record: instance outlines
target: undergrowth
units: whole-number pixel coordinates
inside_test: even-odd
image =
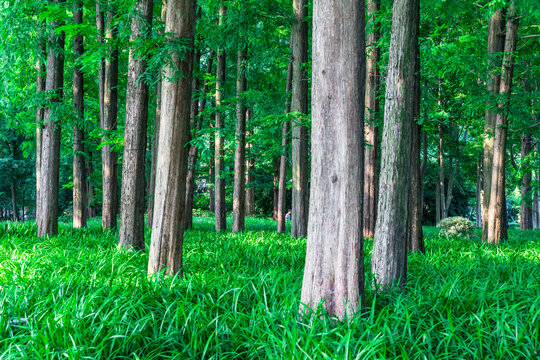
[[[184,247],[184,278],[146,277],[147,254],[116,250],[116,236],[113,232],[102,233],[98,220],[92,220],[86,230],[72,230],[69,224],[61,224],[59,236],[37,239],[35,226],[28,223],[0,223],[0,359],[87,359],[382,359],[481,359],[538,358],[540,354],[540,242],[538,232],[511,231],[511,240],[498,247],[483,244],[479,240],[447,239],[439,236],[436,228],[425,228],[427,255],[413,254],[409,255],[407,291],[378,294],[368,289],[366,295],[367,313],[342,324],[322,315],[309,322],[298,317],[298,310],[305,253],[305,239],[291,240],[288,236],[275,234],[273,222],[259,219],[247,219],[247,232],[242,234],[214,233],[212,218],[197,218],[194,229],[186,233]],[[371,242],[366,240],[365,267],[369,269]]]

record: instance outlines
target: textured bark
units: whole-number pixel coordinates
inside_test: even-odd
[[[278,196],[277,229],[277,233],[284,233],[286,229],[285,215],[287,211],[286,207],[287,175],[288,147],[289,130],[290,124],[288,120],[284,120],[282,128],[282,132],[281,149],[282,153],[280,158],[279,181]],[[286,88],[286,97],[285,112],[286,114],[291,111],[290,98],[290,94],[292,86],[292,52],[289,59],[287,71]]]
[[[161,118],[161,89],[162,85],[161,78],[161,72],[158,75],[158,81],[156,85],[156,104],[154,126],[152,138],[152,147],[150,175],[148,183],[148,194],[147,225],[152,228],[153,216],[153,209],[155,186],[155,181],[157,160],[157,156],[159,144],[160,116]],[[167,11],[166,1],[164,0],[161,9],[161,19],[163,23],[166,21],[166,9]],[[157,34],[162,35],[160,30]]]
[[[76,114],[76,123],[73,127],[73,228],[81,228],[86,226],[86,201],[87,197],[86,178],[86,168],[84,152],[84,126],[84,80],[80,65],[77,62],[78,58],[83,55],[84,51],[83,44],[83,36],[79,33],[73,37],[73,47],[75,55],[75,63],[73,73],[73,104]],[[83,22],[83,7],[82,0],[77,0],[74,4],[73,17],[74,23],[81,26]]]
[[[315,311],[320,303],[329,314],[341,320],[345,320],[364,310],[364,290],[362,204],[363,199],[364,91],[365,82],[364,3],[352,0],[341,0],[332,2],[315,0],[313,10],[313,31],[312,144],[310,210],[306,259],[302,288],[300,313],[309,312],[306,306]]]
[[[223,90],[225,83],[226,57],[223,49],[219,48],[217,52],[216,97],[215,95],[217,109],[215,117],[215,153],[214,157],[215,165],[214,169],[215,177],[215,227],[216,231],[225,231],[227,226],[226,221],[225,191],[224,164],[224,145],[225,139],[223,134],[224,128],[224,118],[220,108],[222,106]],[[219,11],[219,26],[223,26],[223,20],[226,9],[221,1]]]
[[[498,110],[496,115],[491,182],[490,202],[488,212],[488,232],[487,241],[492,244],[497,244],[508,238],[507,232],[506,209],[505,180],[505,162],[508,119],[507,118],[512,86],[514,58],[514,52],[516,49],[517,40],[518,18],[515,12],[513,1],[508,10],[508,15],[506,27],[506,35],[499,93],[501,97],[498,104]]]
[[[380,0],[367,0],[367,12],[368,20],[371,24],[371,32],[366,35],[367,58],[366,69],[367,74],[366,78],[365,99],[365,141],[367,146],[365,146],[364,162],[365,170],[364,174],[363,227],[363,236],[367,238],[373,237],[376,222],[378,175],[377,166],[378,146],[379,148],[377,119],[379,115],[379,104],[378,95],[380,78],[379,69],[380,51],[378,44],[380,33],[377,16],[380,8]]]
[[[48,234],[58,234],[58,201],[59,179],[60,149],[60,121],[57,108],[63,97],[64,48],[65,42],[65,33],[56,34],[52,28],[49,37],[49,49],[47,59],[46,84],[45,89],[51,94],[44,112],[44,121],[41,144],[40,185],[38,207],[36,210],[36,217],[38,228],[38,236],[44,236]],[[52,27],[55,28],[61,24],[53,22]],[[62,2],[61,0],[53,1],[54,2]]]
[[[501,58],[500,54],[503,50],[505,38],[504,35],[504,9],[500,9],[495,11],[489,21],[488,28],[487,53],[488,59],[488,65],[487,72],[489,77],[487,84],[487,92],[491,99],[486,103],[486,107],[484,131],[486,136],[483,142],[483,160],[482,169],[483,173],[482,204],[482,239],[487,241],[488,211],[490,200],[493,154],[495,123],[496,112],[492,109],[496,106],[495,98],[499,92]]]
[[[302,120],[301,116],[308,113],[308,80],[306,70],[306,64],[308,60],[308,25],[306,21],[307,11],[307,0],[293,0],[293,8],[295,19],[291,35],[292,41],[293,64],[292,87],[292,99],[291,110],[298,115],[293,119],[292,130],[292,170],[293,175],[291,233],[292,238],[302,237],[307,235],[308,220],[309,192],[308,178],[309,174],[308,167],[308,128],[302,125]]]
[[[246,165],[246,181],[245,202],[245,206],[246,216],[250,216],[255,214],[255,198],[253,184],[255,180],[254,172],[255,166],[255,160],[252,153],[253,143],[246,143],[246,151],[248,154],[248,159]],[[252,110],[247,110],[246,115],[246,123],[249,123],[249,121],[252,117]],[[246,139],[253,135],[252,131],[246,131]]]
[[[110,140],[110,134],[117,129],[117,115],[118,111],[117,107],[118,93],[118,48],[113,43],[108,46],[109,55],[105,61],[104,72],[104,98],[103,117],[101,120],[101,127],[104,134],[102,140],[104,143],[101,148],[102,164],[103,205],[102,210],[102,226],[103,230],[115,228],[117,224],[118,202],[117,161],[118,155],[113,149],[112,145],[107,144]],[[114,42],[117,37],[117,30],[113,25],[113,21],[115,14],[115,10],[111,4],[107,10],[107,24],[105,32],[105,36],[108,42]]]
[[[195,188],[195,171],[198,155],[198,148],[195,146],[191,146],[188,158],[188,173],[186,179],[186,185],[185,224],[185,228],[188,229],[192,228],[193,224],[193,208]],[[196,118],[194,134],[197,138],[198,132],[202,126],[203,116],[206,106],[206,95],[209,89],[209,85],[208,81],[205,81],[202,91],[200,102],[198,98],[195,98],[192,102],[191,116]],[[207,61],[206,78],[211,74],[214,54],[212,53]],[[193,106],[198,103],[198,108],[194,110]],[[197,82],[193,88],[198,88],[199,86]],[[196,61],[194,66],[198,67],[199,65]]]
[[[93,157],[93,153],[91,150],[87,150],[87,162],[86,160],[87,174],[88,174],[86,183],[88,196],[87,218],[91,218],[96,216],[96,211],[94,201],[95,192],[93,178],[93,165],[92,161]]]
[[[414,24],[416,27],[413,37],[416,40],[414,44],[415,60],[414,90],[413,111],[414,122],[412,125],[412,134],[410,159],[411,175],[411,184],[409,202],[409,219],[408,250],[412,252],[420,252],[425,253],[425,249],[422,225],[422,208],[423,204],[422,177],[420,158],[421,138],[422,126],[417,123],[420,113],[420,108],[421,94],[420,83],[421,79],[420,68],[420,51],[418,38],[419,34],[420,16],[420,8],[418,5],[415,10],[415,15]]]
[[[246,90],[247,82],[245,74],[245,64],[247,53],[247,48],[238,50],[237,59],[237,70],[236,93],[237,100],[236,111],[236,130],[235,135],[236,145],[234,163],[234,176],[233,199],[233,208],[232,231],[237,232],[243,231],[245,227],[245,160],[246,156],[245,152],[246,136],[246,110],[243,97]]]
[[[412,144],[411,139],[414,116],[414,98],[415,46],[417,34],[417,16],[419,0],[395,0],[393,7],[392,26],[384,114],[384,123],[381,153],[381,167],[379,191],[378,214],[374,236],[371,266],[375,281],[375,286],[383,291],[395,284],[404,287],[406,283],[407,271],[407,232],[408,204],[410,189],[410,165],[409,154]]]
[[[182,250],[184,226],[185,194],[187,163],[187,150],[186,146],[189,136],[190,110],[192,83],[192,68],[193,56],[190,50],[180,49],[170,54],[172,63],[164,67],[164,77],[162,85],[161,123],[157,166],[153,225],[149,258],[148,273],[153,274],[162,270],[171,275],[178,273],[182,275]],[[192,48],[195,29],[195,3],[191,0],[168,0],[165,30],[166,34],[172,34],[169,40],[174,41],[179,38],[187,40]],[[178,77],[177,71],[183,75]]]
[[[35,194],[36,203],[35,208],[38,209],[38,203],[40,196],[40,182],[41,178],[40,174],[41,168],[42,131],[44,118],[44,113],[45,109],[40,104],[36,109],[36,165],[36,196]],[[41,100],[41,93],[45,91],[46,73],[46,59],[47,57],[46,40],[45,36],[40,36],[39,41],[39,55],[36,67],[37,74],[36,79],[36,91],[37,95]]]
[[[144,250],[145,246],[144,239],[145,187],[145,163],[149,91],[148,84],[142,78],[147,70],[147,59],[145,55],[137,53],[136,49],[132,47],[129,53],[129,62],[126,101],[126,111],[122,176],[121,203],[119,238],[118,246],[128,249]],[[131,25],[131,42],[145,41],[151,33],[153,0],[137,0],[136,9]]]

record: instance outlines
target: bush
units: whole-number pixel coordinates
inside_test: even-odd
[[[474,234],[475,226],[471,221],[463,217],[455,216],[457,217],[449,217],[441,220],[437,226],[440,228],[440,235],[448,238],[455,237],[459,237],[470,238]]]

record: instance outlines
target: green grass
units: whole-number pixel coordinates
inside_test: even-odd
[[[366,294],[368,313],[347,323],[338,323],[326,317],[315,318],[310,324],[297,316],[305,252],[305,239],[291,240],[288,236],[274,234],[274,222],[248,218],[245,234],[213,233],[213,218],[197,218],[194,229],[186,233],[184,249],[185,273],[184,278],[146,277],[147,255],[116,250],[116,234],[101,232],[99,223],[94,219],[86,230],[71,230],[68,224],[61,224],[60,236],[38,239],[33,224],[0,223],[0,359],[53,359],[60,358],[137,359],[372,359],[486,359],[540,358],[540,237],[538,232],[511,231],[511,240],[499,247],[486,246],[478,240],[445,239],[437,237],[437,228],[425,228],[427,255],[409,255],[408,291],[377,294],[370,290]],[[369,265],[371,243],[367,240],[365,265]]]

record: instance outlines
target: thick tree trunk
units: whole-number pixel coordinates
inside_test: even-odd
[[[532,230],[533,228],[532,199],[531,187],[532,179],[532,171],[530,168],[530,164],[528,157],[532,150],[532,136],[527,134],[521,134],[521,150],[522,166],[521,195],[520,220],[520,230]]]
[[[36,109],[36,165],[35,163],[36,171],[36,193],[35,195],[36,203],[35,207],[37,211],[39,207],[38,203],[40,196],[40,186],[41,174],[40,176],[41,166],[42,132],[44,117],[44,112],[45,110],[41,104],[39,104]],[[36,68],[37,73],[36,80],[36,91],[38,99],[41,101],[42,94],[45,90],[46,76],[46,60],[47,56],[46,39],[42,34],[39,39],[39,55]]]
[[[417,17],[419,0],[395,0],[393,7],[392,26],[385,103],[383,137],[381,155],[381,169],[379,191],[378,214],[374,236],[371,266],[377,288],[384,290],[397,283],[402,288],[406,285],[407,271],[407,232],[408,204],[410,189],[410,165],[409,154],[412,143],[411,138],[414,119],[414,98],[415,46],[418,35]]]
[[[287,173],[288,149],[289,127],[290,124],[288,120],[284,120],[282,128],[282,132],[281,149],[282,153],[280,157],[279,182],[278,197],[277,229],[277,233],[284,233],[286,228],[285,215],[287,211],[286,209]],[[291,111],[290,98],[290,94],[292,86],[292,52],[289,59],[287,71],[286,88],[286,95],[285,114],[287,114]]]
[[[238,51],[237,60],[237,72],[236,95],[237,99],[236,112],[236,131],[235,136],[236,144],[234,166],[233,210],[232,232],[238,232],[245,230],[245,160],[246,156],[245,152],[246,136],[246,110],[243,97],[246,90],[247,82],[245,74],[245,63],[247,54],[247,48],[243,48]]]
[[[518,19],[512,2],[509,7],[506,28],[506,35],[499,93],[502,97],[499,102],[496,116],[493,155],[490,201],[488,212],[488,234],[487,241],[492,244],[497,244],[508,238],[507,231],[505,183],[505,163],[506,151],[507,129],[508,121],[507,117],[513,78],[514,52],[516,48],[517,41]]]
[[[190,50],[181,49],[172,54],[172,63],[164,67],[164,78],[162,84],[162,108],[158,158],[157,159],[156,187],[154,205],[154,216],[148,267],[148,273],[153,274],[162,270],[171,275],[182,273],[182,251],[184,224],[186,170],[187,172],[187,150],[186,146],[189,136],[190,112],[192,81],[192,68],[193,56]],[[189,39],[191,49],[195,30],[195,3],[191,0],[168,0],[165,32],[172,35],[168,40],[175,41],[179,38]]]
[[[367,12],[368,20],[371,24],[371,31],[366,36],[367,57],[366,70],[367,72],[365,94],[365,136],[366,140],[364,164],[365,168],[364,176],[363,225],[363,236],[367,238],[373,238],[376,220],[378,176],[377,161],[378,149],[379,145],[377,120],[379,116],[379,102],[378,97],[380,77],[379,70],[380,51],[378,44],[380,33],[377,16],[380,8],[380,0],[367,0]]]
[[[493,14],[489,21],[488,28],[487,53],[488,59],[488,67],[487,71],[489,76],[487,84],[487,92],[491,99],[486,102],[486,107],[484,131],[486,136],[483,142],[483,159],[482,170],[483,178],[482,182],[483,186],[482,191],[482,239],[487,241],[488,231],[488,212],[490,200],[492,168],[495,124],[496,111],[493,110],[496,105],[495,98],[499,92],[501,57],[500,55],[503,50],[505,38],[504,31],[504,9],[498,9]]]
[[[86,171],[84,151],[84,80],[80,65],[77,62],[84,52],[83,43],[83,36],[79,33],[73,37],[73,47],[75,55],[75,61],[73,73],[73,104],[76,114],[76,123],[73,128],[73,228],[81,228],[86,226],[86,202],[87,198],[86,177]],[[75,24],[82,25],[83,21],[83,5],[82,0],[78,0],[74,2],[73,18]]]
[[[422,126],[418,124],[420,113],[421,90],[420,87],[421,76],[420,71],[420,51],[418,39],[420,20],[420,7],[417,5],[414,22],[416,27],[416,33],[414,46],[415,58],[414,92],[413,109],[413,116],[414,122],[412,125],[412,134],[410,159],[411,175],[411,189],[409,201],[409,223],[408,246],[409,251],[425,253],[425,249],[422,226],[423,218],[422,208],[423,204],[422,177],[422,172],[420,160],[421,138]]]
[[[48,234],[58,234],[58,201],[59,179],[60,151],[60,123],[59,114],[55,111],[56,107],[53,103],[61,103],[63,96],[64,48],[65,42],[65,36],[64,31],[57,35],[52,28],[49,37],[49,50],[47,60],[46,83],[46,91],[50,93],[49,103],[44,111],[44,125],[42,130],[40,175],[39,206],[36,210],[36,217],[38,228],[38,236],[44,236]],[[54,28],[61,24],[53,23]],[[56,4],[63,0],[55,0]]]
[[[152,228],[153,216],[153,208],[155,188],[155,181],[157,160],[157,156],[159,144],[160,116],[161,118],[161,89],[162,85],[161,76],[161,71],[158,74],[158,80],[156,86],[156,104],[154,126],[152,138],[152,147],[150,175],[148,183],[147,225]],[[166,22],[166,12],[167,8],[166,4],[166,0],[163,0],[161,10],[161,18],[162,22]],[[157,33],[161,36],[161,30]]]
[[[92,161],[93,157],[93,153],[91,150],[87,150],[87,156],[88,156],[86,164],[88,177],[86,182],[88,197],[87,218],[91,218],[96,216],[96,211],[94,201],[95,192],[93,178],[93,165]]]
[[[186,184],[185,225],[185,229],[191,229],[193,225],[193,208],[195,188],[196,187],[195,180],[195,168],[197,163],[198,153],[198,148],[195,146],[191,146],[188,161],[188,174],[186,178]],[[199,106],[196,111],[192,108],[191,111],[192,117],[196,115],[195,136],[198,136],[197,132],[202,128],[203,115],[206,107],[206,95],[209,89],[209,85],[208,81],[205,81],[202,91],[200,105],[198,98],[192,102],[192,107],[193,107],[195,103]],[[214,54],[212,53],[207,61],[206,78],[211,75]],[[196,61],[195,66],[199,66]],[[195,85],[198,89],[198,84]]]
[[[215,227],[216,231],[225,231],[227,226],[226,221],[225,188],[224,167],[224,144],[225,140],[223,132],[224,130],[224,116],[221,109],[223,96],[223,91],[225,83],[226,60],[225,51],[220,47],[217,52],[216,96],[216,105],[218,108],[216,112],[215,133],[215,166],[214,170],[215,174]],[[219,26],[223,25],[226,8],[221,1],[219,11]]]
[[[147,83],[142,78],[147,70],[147,58],[138,54],[136,49],[132,47],[129,53],[129,63],[126,100],[126,111],[123,158],[119,241],[118,246],[128,249],[144,250],[145,246],[144,239],[145,185],[145,161],[147,130],[149,90]],[[136,4],[136,11],[132,20],[130,42],[145,41],[151,32],[153,0],[138,0]]]
[[[308,220],[309,192],[308,178],[309,174],[308,165],[308,128],[302,124],[304,120],[301,115],[308,113],[308,79],[305,65],[308,61],[308,25],[306,21],[307,13],[307,0],[293,0],[293,8],[295,19],[291,35],[292,41],[293,64],[292,87],[292,101],[291,108],[292,112],[297,114],[292,125],[292,170],[293,175],[291,233],[291,238],[297,238],[307,235]]]
[[[103,230],[115,228],[117,224],[118,202],[117,161],[118,156],[110,142],[112,132],[116,131],[117,127],[118,71],[118,47],[113,44],[108,46],[109,50],[109,57],[105,60],[104,83],[104,100],[103,117],[101,123],[101,127],[104,134],[102,140],[104,143],[101,148],[102,164],[103,200],[102,215],[102,226]],[[113,5],[109,4],[107,11],[107,23],[105,35],[108,42],[114,42],[117,36],[117,31],[113,24],[115,13]]]
[[[313,10],[313,31],[312,144],[310,210],[306,260],[302,288],[300,313],[315,311],[321,302],[327,312],[342,321],[365,309],[364,299],[363,234],[362,216],[363,206],[364,89],[365,83],[364,2],[349,0],[341,0],[332,2],[315,0]]]
[[[253,183],[255,180],[254,172],[255,166],[255,161],[254,157],[252,153],[253,145],[252,143],[246,143],[246,151],[248,154],[248,159],[246,163],[246,181],[245,202],[245,206],[246,216],[251,216],[255,214],[255,199]],[[246,122],[249,123],[249,121],[252,117],[252,110],[246,110]],[[246,139],[252,136],[252,131],[246,131]]]

